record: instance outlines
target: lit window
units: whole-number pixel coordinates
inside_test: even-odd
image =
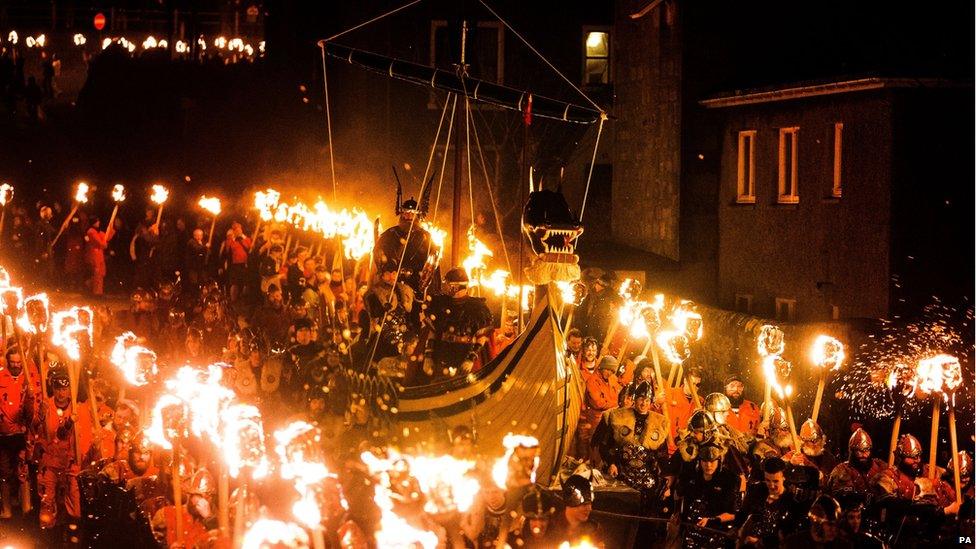
[[[775,301],[775,312],[776,320],[790,322],[794,321],[795,319],[796,300],[792,299],[776,298]]]
[[[843,141],[843,123],[834,123],[834,144],[833,167],[833,175],[832,196],[839,199],[842,195],[842,163]]]
[[[748,314],[752,314],[752,304],[753,296],[749,294],[735,294],[735,311]]]
[[[787,128],[780,128],[779,135],[778,176],[778,203],[794,204],[799,202],[798,189],[797,164],[798,133],[799,127],[791,127]]]
[[[754,149],[754,144],[756,133],[755,129],[747,131],[739,131],[738,136],[737,181],[737,203],[743,203],[750,204],[755,203]]]
[[[610,39],[609,32],[603,31],[590,31],[585,33],[585,55],[583,84],[589,86],[607,85],[610,81]]]

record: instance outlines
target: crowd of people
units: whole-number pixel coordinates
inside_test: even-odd
[[[93,300],[91,341],[81,338],[80,358],[71,359],[38,324],[45,322],[38,300],[21,302],[3,287],[3,358],[0,373],[0,520],[35,512],[45,546],[175,546],[181,521],[185,547],[211,547],[229,543],[215,516],[215,455],[205,447],[187,447],[181,464],[182,520],[178,520],[168,454],[143,435],[159,385],[128,386],[111,359],[117,336],[127,331],[153,354],[163,380],[182,365],[221,364],[223,384],[260,409],[266,427],[301,418],[318,426],[320,451],[339,476],[320,496],[327,547],[372,547],[382,524],[373,498],[376,479],[362,460],[364,450],[385,456],[394,427],[382,394],[370,393],[363,380],[376,380],[387,398],[404,389],[477,372],[516,337],[517,315],[494,319],[486,299],[469,295],[466,271],[455,267],[440,275],[430,237],[420,225],[427,206],[412,199],[396,205],[399,222],[377,238],[374,252],[358,262],[346,258],[338,242],[305,242],[279,225],[267,224],[249,235],[237,220],[209,246],[206,219],[159,215],[152,208],[132,230],[119,218],[106,228],[82,211],[57,223],[58,208],[40,204],[35,215],[13,206],[2,240],[4,261],[30,291],[61,287],[97,296],[117,288],[131,288],[129,305],[121,310]],[[480,493],[468,511],[432,515],[405,464],[391,483],[397,513],[452,547],[555,547],[564,542],[612,546],[611,528],[637,521],[635,547],[857,547],[945,542],[973,531],[972,457],[960,455],[963,498],[957,501],[951,483],[953,465],[931,472],[921,469],[922,443],[910,433],[899,438],[892,465],[877,458],[871,435],[854,424],[846,458],[831,455],[823,430],[812,419],[803,422],[795,438],[784,409],[752,402],[743,377],[731,375],[716,392],[703,392],[701,370],[690,366],[676,386],[662,387],[652,359],[632,354],[618,362],[610,328],[620,302],[611,271],[594,277],[566,335],[565,357],[585,394],[571,453],[552,487],[535,475],[539,442],[526,437],[515,446],[504,486],[492,479],[490,458],[498,454],[467,425],[452,426],[447,438],[425,448],[479,463]],[[280,486],[271,481],[230,499],[250,519],[283,506]],[[634,509],[598,515],[592,509],[607,485],[625,486],[638,496]]]

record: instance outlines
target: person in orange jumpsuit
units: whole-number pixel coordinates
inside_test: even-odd
[[[83,463],[88,463],[93,447],[93,428],[94,422],[90,406],[76,403],[77,409],[72,409],[71,388],[66,366],[55,362],[51,367],[47,380],[49,397],[44,403],[38,418],[41,428],[42,453],[38,465],[38,488],[41,504],[39,520],[42,529],[54,528],[59,522],[66,524],[68,542],[72,544],[80,543],[79,525],[81,512],[80,492],[77,477]],[[59,507],[63,508],[67,516],[59,521],[58,512]]]
[[[104,255],[104,250],[108,248],[108,243],[114,234],[112,226],[103,232],[99,230],[101,221],[96,217],[92,217],[87,231],[85,235],[85,261],[89,269],[90,275],[88,286],[93,295],[104,295],[104,279],[107,273]]]
[[[726,379],[724,385],[724,393],[729,398],[731,409],[726,417],[726,423],[750,439],[755,439],[761,417],[760,408],[754,402],[744,399],[744,383],[739,375],[733,374]]]
[[[616,407],[618,403],[618,394],[622,390],[614,375],[620,365],[613,356],[606,356],[601,359],[596,373],[588,378],[586,382],[584,401],[585,408],[581,413],[578,425],[577,436],[577,456],[586,460],[591,454],[590,445],[594,431],[599,423],[604,412]]]
[[[0,507],[0,518],[12,518],[12,495],[16,485],[26,483],[26,433],[35,413],[34,400],[30,393],[32,389],[27,382],[22,355],[17,347],[11,347],[6,351],[4,363],[0,367]],[[25,513],[30,507],[29,494],[29,490],[23,490],[21,498],[21,506]]]
[[[701,407],[700,396],[698,402],[693,402],[693,395],[697,395],[697,389],[702,380],[702,369],[696,365],[687,369],[682,387],[666,388],[666,396],[665,405],[669,407],[669,414],[672,436],[677,440],[679,432],[685,428],[693,412]]]

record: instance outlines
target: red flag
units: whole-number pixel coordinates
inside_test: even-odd
[[[524,111],[524,121],[526,125],[531,125],[532,121],[532,94],[529,94],[528,97],[526,107]]]

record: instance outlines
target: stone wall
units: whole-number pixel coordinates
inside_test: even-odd
[[[641,9],[647,2],[630,0],[616,3],[613,50],[616,54],[613,63],[614,84],[616,95],[613,111],[619,115],[615,123],[612,232],[614,240],[675,260],[679,259],[679,206],[681,114],[681,76],[680,9],[675,3],[665,2],[640,19],[632,20],[629,15]]]

